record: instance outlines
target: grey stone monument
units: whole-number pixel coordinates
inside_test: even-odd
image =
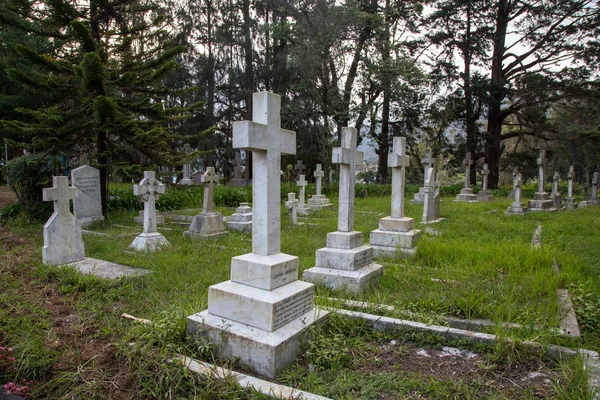
[[[463,159],[463,164],[465,167],[465,186],[457,196],[455,201],[464,202],[473,202],[478,201],[477,196],[470,187],[470,175],[471,165],[474,163],[471,159],[471,153],[467,153],[465,161]]]
[[[305,215],[309,214],[310,210],[305,201],[305,198],[307,182],[305,179],[305,175],[301,174],[298,181],[296,183],[299,188],[299,200],[298,205],[296,208],[297,213],[301,215]]]
[[[204,238],[220,236],[228,234],[224,227],[223,220],[221,213],[214,211],[214,186],[219,180],[215,172],[214,167],[207,167],[206,171],[201,179],[205,185],[204,189],[203,208],[201,213],[195,216],[191,223],[188,231],[184,232],[185,235],[195,238]]]
[[[574,166],[570,166],[569,171],[567,176],[568,182],[568,193],[564,206],[569,210],[571,210],[576,209],[578,204],[575,201],[573,194],[573,181],[575,177],[574,168]]]
[[[514,202],[510,205],[504,215],[524,215],[527,213],[527,209],[522,202],[521,198],[522,182],[522,174],[519,172],[517,172],[514,182],[515,197]]]
[[[316,179],[316,194],[312,197],[308,199],[308,207],[313,210],[318,210],[326,208],[329,209],[334,206],[329,202],[329,199],[322,195],[322,179],[324,176],[324,172],[321,164],[317,164],[316,169],[314,172],[314,176]]]
[[[477,193],[477,199],[481,201],[491,201],[495,198],[494,197],[488,190],[488,177],[489,173],[488,164],[484,162],[482,173],[483,177],[482,182],[482,189],[481,191]]]
[[[242,168],[241,156],[239,152],[236,152],[235,156],[234,171],[234,177],[231,181],[230,184],[233,186],[242,186],[246,184],[246,182],[241,176],[241,166]]]
[[[534,195],[534,199],[529,201],[528,207],[530,211],[551,211],[555,210],[553,200],[549,198],[548,192],[545,192],[545,174],[546,154],[545,150],[540,150],[538,160],[537,158],[538,172],[538,191]]]
[[[240,203],[235,212],[227,223],[228,230],[233,230],[245,232],[252,232],[252,209],[248,203]]]
[[[552,191],[551,197],[553,201],[553,207],[558,210],[561,206],[562,202],[561,193],[559,192],[559,188],[560,176],[558,171],[555,171],[553,176],[553,180]]]
[[[306,167],[307,166],[303,165],[303,161],[302,160],[298,160],[297,163],[294,168],[295,169],[297,178],[300,179],[300,176],[303,175],[303,172]]]
[[[420,162],[424,165],[424,186],[419,188],[419,192],[414,194],[414,198],[409,202],[412,204],[423,204],[425,195],[425,187],[427,179],[427,175],[429,170],[432,166],[435,160],[432,156],[432,149],[426,149],[424,155]]]
[[[159,182],[155,177],[155,171],[144,171],[144,177],[139,184],[134,185],[134,194],[140,201],[144,202],[144,213],[143,232],[134,239],[129,247],[137,251],[156,251],[169,244],[165,237],[157,231],[156,210],[155,203],[159,198],[161,194],[165,193],[165,185]]]
[[[333,289],[346,289],[352,292],[360,292],[377,279],[383,274],[383,267],[378,264],[372,263],[372,248],[362,243],[362,232],[354,230],[355,165],[362,165],[362,152],[356,151],[357,139],[357,130],[353,128],[343,128],[341,146],[333,149],[332,159],[333,163],[340,164],[339,191],[338,224],[338,230],[327,234],[327,247],[320,249],[316,251],[316,266],[304,271],[303,276],[304,280],[316,283],[320,283]]]
[[[76,187],[68,185],[68,177],[64,176],[53,176],[53,188],[43,188],[43,201],[53,201],[54,205],[54,212],[43,228],[44,245],[42,249],[42,260],[44,264],[55,265],[62,265],[83,260],[85,257],[85,250],[82,238],[80,225],[74,215],[70,212],[69,201],[78,197],[80,192]]]
[[[294,154],[296,150],[295,132],[281,129],[280,106],[280,97],[267,91],[253,94],[253,121],[234,122],[233,127],[233,148],[252,151],[253,175],[253,198],[252,253],[231,258],[231,280],[208,287],[208,309],[188,317],[188,333],[193,336],[198,334],[205,335],[215,346],[216,356],[223,359],[237,359],[255,372],[271,378],[295,360],[307,330],[328,312],[313,307],[314,288],[312,284],[298,280],[298,258],[280,252],[281,220],[280,208],[281,154]]]
[[[288,199],[285,203],[286,208],[289,210],[289,214],[290,222],[291,225],[298,225],[297,210],[298,205],[299,203],[297,199],[295,198],[295,194],[295,192],[288,193]]]
[[[99,169],[86,165],[71,170],[71,177],[72,185],[76,187],[79,191],[79,195],[73,200],[73,211],[75,216],[82,227],[86,227],[94,222],[104,220],[102,213],[100,176]]]
[[[389,217],[379,219],[379,228],[371,232],[370,237],[370,244],[373,249],[374,256],[389,256],[393,257],[398,254],[398,250],[403,254],[411,256],[417,254],[416,242],[422,231],[414,229],[414,219],[404,216],[405,190],[406,181],[405,177],[406,169],[409,166],[410,158],[406,153],[406,139],[403,137],[393,137],[393,153],[388,155],[388,166],[392,168],[392,182],[391,213]]]
[[[599,176],[599,172],[594,172],[593,174],[591,191],[590,196],[590,198],[587,203],[588,206],[598,206],[599,202],[597,198],[598,188]]]
[[[515,196],[515,186],[516,176],[518,172],[518,168],[514,167],[512,173],[512,186],[511,190],[507,196],[508,199],[513,200],[514,200]]]
[[[440,216],[440,203],[441,201],[439,189],[440,185],[437,179],[437,174],[436,167],[430,167],[428,171],[425,184],[425,192],[424,204],[421,224],[430,224],[439,222],[443,220]]]
[[[188,161],[186,161],[183,166],[183,176],[181,180],[179,182],[180,185],[192,185],[193,182],[191,178],[192,172],[191,167],[191,163]],[[189,154],[193,151],[192,150],[190,146],[189,143],[185,143],[184,148],[183,146],[183,151],[185,154]]]

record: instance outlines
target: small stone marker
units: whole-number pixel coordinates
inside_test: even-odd
[[[280,371],[295,360],[306,330],[328,312],[313,308],[314,285],[298,280],[298,257],[285,254],[280,251],[281,232],[280,215],[281,154],[294,154],[296,150],[295,132],[281,129],[280,97],[267,91],[253,94],[253,121],[234,122],[233,127],[233,148],[252,151],[253,173],[253,196],[252,253],[231,258],[231,280],[210,286],[208,290],[208,309],[188,317],[188,333],[193,336],[199,334],[207,335],[209,342],[214,343],[217,357],[225,359],[237,359],[258,373],[272,378]]]
[[[134,185],[134,193],[139,201],[144,202],[144,215],[143,232],[134,239],[129,247],[138,251],[156,251],[169,244],[165,237],[157,231],[156,210],[155,203],[159,198],[161,194],[165,193],[165,185],[159,182],[155,177],[155,171],[144,171],[144,177],[139,184]]]
[[[514,202],[510,205],[504,215],[525,215],[527,212],[527,207],[525,207],[521,200],[522,180],[522,174],[518,171],[514,182],[515,197]]]
[[[184,232],[185,235],[195,238],[203,238],[220,236],[228,234],[224,227],[222,214],[214,211],[214,186],[219,180],[215,172],[215,167],[207,167],[206,171],[202,177],[202,180],[205,185],[204,190],[203,208],[201,213],[195,216],[191,223],[188,231]]]
[[[333,172],[334,172],[332,168],[331,169],[330,167],[328,176],[329,178],[329,184],[332,184],[333,182]]]
[[[252,209],[248,203],[240,203],[234,214],[232,214],[230,219],[227,223],[228,230],[233,230],[245,232],[252,232]]]
[[[552,192],[551,197],[553,201],[553,207],[558,210],[561,206],[562,200],[561,195],[559,191],[559,186],[560,176],[558,171],[555,171],[553,177],[553,181]]]
[[[599,202],[597,198],[598,189],[599,177],[599,172],[594,172],[592,180],[592,185],[591,189],[590,198],[587,203],[588,206],[598,206]]]
[[[302,160],[298,160],[297,163],[294,168],[296,171],[296,175],[298,178],[299,179],[302,174],[303,176],[303,172],[306,167],[303,165],[303,161]]]
[[[565,207],[570,210],[577,208],[577,204],[575,201],[573,194],[573,182],[575,175],[574,170],[574,166],[570,166],[569,171],[567,176],[568,182],[568,194],[566,199],[565,200]]]
[[[425,196],[425,188],[427,180],[428,171],[431,169],[433,164],[435,160],[432,156],[432,149],[426,149],[424,155],[420,162],[424,165],[424,186],[419,188],[419,192],[414,194],[414,198],[409,202],[412,204],[423,204]]]
[[[285,203],[286,208],[289,210],[290,224],[293,225],[298,225],[297,211],[298,201],[295,197],[295,192],[290,192],[292,193],[288,193],[288,199]]]
[[[239,152],[235,152],[234,174],[234,178],[230,181],[231,186],[243,186],[247,183],[246,182],[241,176],[241,166],[242,168],[241,156]]]
[[[477,196],[470,187],[470,175],[471,165],[474,163],[471,159],[471,154],[470,152],[466,154],[466,159],[462,161],[465,168],[465,186],[457,196],[455,201],[464,202],[474,202],[478,201]]]
[[[306,215],[310,213],[310,208],[306,205],[305,200],[305,190],[307,185],[307,181],[305,179],[305,175],[301,174],[298,181],[296,183],[299,188],[299,202],[296,208],[297,213],[301,215]]]
[[[181,180],[179,182],[180,185],[192,185],[193,182],[191,178],[192,172],[191,167],[191,163],[188,161],[186,161],[183,166],[183,176]],[[189,143],[185,143],[184,148],[183,146],[183,151],[185,154],[189,154],[193,151],[192,150],[190,146]]]
[[[71,177],[72,185],[76,187],[79,191],[78,197],[73,200],[73,213],[83,229],[96,221],[104,220],[102,213],[100,178],[99,169],[86,165],[71,170]]]
[[[370,235],[370,244],[373,249],[374,256],[396,256],[398,248],[405,255],[415,255],[417,250],[415,244],[422,231],[414,229],[414,218],[404,217],[405,174],[411,158],[406,154],[406,139],[403,137],[393,137],[393,153],[388,155],[388,166],[392,168],[392,179],[391,216],[379,219],[379,229],[372,231]]]
[[[516,176],[518,172],[518,168],[514,167],[512,173],[512,184],[513,186],[507,197],[509,199],[514,200],[515,196],[515,184]]]
[[[488,190],[488,176],[490,172],[488,168],[488,164],[484,162],[482,173],[483,176],[482,189],[477,195],[477,199],[481,201],[492,201],[494,197],[493,196]]]
[[[324,171],[322,169],[322,164],[317,164],[316,169],[314,173],[314,177],[316,178],[316,194],[308,200],[308,207],[313,210],[318,210],[326,208],[332,208],[333,206],[329,201],[329,199],[322,195],[322,179],[324,175]]]
[[[53,176],[53,188],[43,188],[43,201],[54,201],[54,212],[43,228],[44,245],[42,249],[42,259],[43,263],[56,266],[71,263],[85,259],[85,250],[82,238],[81,228],[74,215],[70,212],[69,201],[78,197],[80,192],[76,187],[68,185],[68,178],[65,176]]]
[[[303,276],[304,280],[311,282],[317,282],[334,289],[346,289],[352,292],[361,292],[383,274],[383,267],[378,264],[372,263],[372,248],[362,243],[362,232],[354,231],[354,221],[355,165],[361,165],[363,153],[356,151],[357,137],[357,130],[353,128],[343,128],[341,146],[333,149],[332,159],[333,163],[340,164],[339,191],[338,224],[338,230],[327,234],[327,247],[320,249],[316,251],[316,266],[304,271]]]
[[[534,195],[534,199],[529,201],[528,207],[530,211],[555,211],[553,200],[549,198],[548,192],[545,192],[545,174],[546,154],[545,150],[540,150],[538,160],[537,158],[538,172],[538,191]]]
[[[430,224],[439,222],[443,220],[440,216],[440,198],[439,187],[440,187],[437,175],[436,167],[430,167],[426,177],[424,205],[421,224]]]

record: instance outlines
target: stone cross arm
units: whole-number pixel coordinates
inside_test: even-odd
[[[43,201],[54,201],[54,212],[69,212],[69,200],[78,198],[79,194],[78,188],[73,186],[69,186],[68,177],[64,176],[53,176],[53,188],[43,188]]]
[[[214,184],[218,183],[219,179],[215,172],[215,171],[214,167],[208,167],[205,173],[201,176],[201,180],[203,183],[210,184]]]
[[[233,148],[255,151],[267,151],[269,139],[267,133],[267,126],[263,124],[252,121],[238,121],[233,123]],[[296,154],[296,141],[295,132],[290,130],[280,129],[280,140],[277,141],[279,145],[279,151],[283,154]]]
[[[598,172],[594,172],[592,182],[592,184],[597,185],[599,180],[599,174]]]
[[[425,150],[424,156],[421,160],[421,163],[430,165],[431,164],[435,161],[434,160],[432,157],[432,153],[430,149],[426,149],[428,150]]]
[[[316,170],[314,172],[314,177],[323,177],[324,175],[324,170],[323,172],[321,164],[317,164]]]
[[[546,151],[544,150],[540,150],[539,155],[539,156],[537,159],[537,164],[538,166],[542,166],[545,165],[546,159]]]
[[[341,147],[337,147],[332,149],[332,162],[336,164],[341,164],[350,165],[352,162],[352,150],[349,148]],[[354,151],[354,166],[361,166],[363,162],[363,152],[358,151]]]
[[[466,159],[464,161],[463,159],[463,164],[466,168],[466,166],[471,166],[473,162],[471,159],[471,153],[467,153],[466,155]]]

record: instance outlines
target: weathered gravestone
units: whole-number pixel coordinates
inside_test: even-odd
[[[409,202],[412,204],[423,204],[425,195],[425,186],[427,181],[427,177],[429,169],[431,169],[433,164],[435,160],[432,156],[432,149],[426,149],[424,155],[420,162],[424,165],[424,186],[419,188],[419,192],[414,194],[414,198]]]
[[[81,232],[81,228],[74,215],[70,212],[69,201],[79,196],[79,191],[76,187],[68,185],[68,178],[65,176],[53,176],[53,188],[43,188],[43,201],[54,201],[54,212],[43,228],[44,245],[42,249],[42,259],[43,263],[51,265],[62,265],[82,260],[85,258],[85,250]]]
[[[508,199],[513,200],[514,200],[515,196],[515,184],[516,176],[518,172],[518,169],[515,167],[512,172],[512,186],[511,190],[507,196]]]
[[[569,170],[567,177],[568,181],[568,192],[566,200],[565,198],[565,203],[564,205],[567,209],[572,210],[576,208],[577,208],[577,203],[575,201],[573,194],[573,181],[575,177],[574,168],[575,167],[571,166],[570,165]]]
[[[597,198],[598,189],[599,177],[599,172],[594,172],[592,180],[592,185],[591,189],[590,198],[587,203],[588,206],[598,206],[599,202]]]
[[[280,106],[280,96],[266,92],[253,94],[253,121],[235,122],[233,126],[233,148],[252,150],[253,176],[253,220],[252,253],[231,258],[231,280],[210,286],[208,290],[208,309],[188,317],[188,333],[193,336],[204,333],[214,345],[217,357],[238,360],[256,372],[272,378],[286,366],[295,360],[306,331],[318,320],[325,316],[326,312],[313,307],[314,288],[312,284],[298,280],[298,258],[280,252],[281,216],[280,182],[281,154],[294,154],[296,150],[295,132],[281,129]]]
[[[519,172],[517,172],[514,182],[514,187],[515,195],[514,202],[510,205],[504,215],[525,215],[527,211],[527,207],[525,207],[521,200],[522,180],[522,174]]]
[[[482,173],[483,177],[482,184],[482,189],[481,191],[477,193],[477,199],[481,201],[492,201],[494,197],[488,190],[488,176],[490,172],[488,168],[488,164],[484,162]]]
[[[241,156],[239,152],[236,152],[235,156],[234,169],[234,176],[230,183],[232,187],[233,186],[244,186],[246,183],[245,179],[242,178],[241,173],[242,173],[241,169],[242,167]]]
[[[473,202],[478,201],[476,196],[470,186],[471,165],[474,163],[471,159],[471,153],[466,153],[466,159],[462,161],[465,168],[465,186],[457,196],[455,201],[466,202]]]
[[[129,247],[138,251],[156,251],[165,246],[170,245],[164,236],[157,231],[156,210],[155,202],[159,199],[160,195],[165,192],[165,185],[159,182],[155,177],[155,171],[144,171],[144,177],[139,184],[134,185],[134,193],[139,201],[144,202],[144,211],[143,232],[134,239]]]
[[[79,195],[73,200],[73,212],[81,226],[85,228],[94,222],[104,220],[102,213],[100,178],[99,169],[85,165],[71,170],[71,177],[72,185],[76,187],[79,191]]]
[[[404,254],[409,255],[415,255],[417,250],[415,245],[421,231],[414,229],[414,218],[404,217],[405,187],[406,180],[405,175],[406,169],[409,165],[410,158],[406,153],[406,139],[403,137],[393,137],[393,153],[388,155],[388,166],[392,168],[392,184],[391,207],[391,216],[379,219],[379,229],[372,231],[370,235],[370,244],[373,249],[374,256],[396,256],[398,249]]]
[[[553,201],[553,206],[555,209],[559,209],[561,207],[562,201],[561,195],[559,191],[559,186],[560,176],[558,171],[555,171],[553,177],[553,181],[552,192],[551,197]]]
[[[363,153],[356,151],[357,133],[356,128],[343,128],[341,146],[333,149],[332,162],[340,165],[338,220],[338,230],[327,234],[327,247],[320,249],[316,251],[316,266],[304,271],[303,276],[304,280],[311,282],[317,282],[334,289],[346,289],[352,292],[361,292],[383,274],[383,266],[371,262],[373,248],[362,243],[362,232],[354,231],[354,220],[355,166],[361,164]]]
[[[553,200],[549,198],[548,192],[545,192],[545,174],[546,154],[545,150],[540,150],[538,160],[537,158],[538,172],[538,191],[534,195],[534,199],[529,201],[528,207],[530,211],[551,211],[555,210]]]
[[[322,195],[322,179],[324,176],[324,172],[321,164],[317,164],[316,169],[314,173],[314,177],[316,178],[316,194],[308,200],[308,208],[315,210],[319,210],[325,208],[332,208],[333,206],[329,201],[329,199]]]
[[[230,219],[227,223],[228,230],[232,230],[246,232],[252,232],[252,209],[249,204],[244,202],[239,204],[234,214],[232,214]]]
[[[224,227],[222,214],[214,211],[214,186],[219,180],[215,172],[214,167],[208,167],[202,178],[203,183],[205,184],[204,188],[203,207],[202,212],[194,217],[188,231],[184,232],[185,235],[196,238],[203,238],[219,236],[228,234]]]
[[[298,181],[296,183],[299,188],[299,200],[298,205],[296,208],[296,212],[301,215],[309,214],[310,209],[305,202],[305,198],[307,182],[305,179],[305,175],[301,174]]]
[[[191,178],[192,173],[191,164],[191,163],[188,159],[183,165],[183,176],[181,180],[179,182],[180,185],[191,185],[193,182]],[[185,154],[189,154],[193,151],[192,150],[190,146],[189,143],[186,143],[183,148],[184,155]]]
[[[440,196],[439,187],[440,187],[437,175],[436,167],[432,166],[428,171],[425,184],[425,192],[424,204],[421,224],[430,224],[439,222],[445,219],[440,217],[440,204],[441,200]]]
[[[303,165],[303,161],[302,160],[298,160],[297,163],[294,168],[296,172],[296,176],[299,180],[300,178],[300,176],[303,175],[303,172],[306,167],[307,166]]]
[[[285,203],[285,205],[289,212],[290,224],[293,225],[298,225],[297,210],[298,205],[299,203],[297,199],[295,198],[295,194],[296,193],[292,192],[288,194],[288,199]]]

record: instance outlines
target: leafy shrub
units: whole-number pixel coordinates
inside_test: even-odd
[[[4,225],[9,220],[15,218],[20,214],[21,210],[21,205],[18,203],[16,203],[0,208],[0,225]]]
[[[308,349],[305,354],[306,362],[315,367],[316,370],[336,370],[341,369],[347,366],[351,363],[352,359],[347,341],[344,335],[339,333],[329,333],[317,332],[314,337],[310,340]]]
[[[246,202],[250,203],[252,200],[252,191],[251,186],[236,187],[230,186],[216,186],[214,192],[214,199],[215,205],[219,206],[230,207],[237,207],[239,203]]]
[[[575,308],[578,321],[582,330],[591,334],[600,335],[600,294],[590,289],[581,283],[569,285],[569,288]]]

